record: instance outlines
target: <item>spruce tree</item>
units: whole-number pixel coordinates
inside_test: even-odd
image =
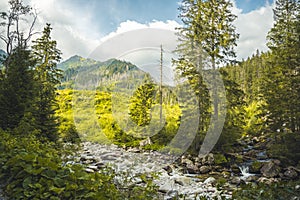
[[[52,40],[50,34],[52,29],[50,25],[51,24],[47,24],[43,31],[43,35],[39,38],[33,42],[32,51],[32,59],[36,62],[34,79],[36,83],[36,95],[33,106],[33,115],[35,127],[40,130],[41,136],[55,141],[58,137],[57,132],[58,120],[55,115],[55,111],[57,107],[56,98],[56,90],[59,83],[62,77],[62,72],[57,68],[57,64],[61,58],[61,53],[59,49],[57,49],[57,44],[55,40]]]
[[[284,127],[293,132],[300,130],[300,102],[299,69],[300,61],[299,63],[300,56],[299,52],[300,46],[299,47],[300,34],[298,26],[299,26],[299,13],[300,9],[299,4],[300,4],[299,0],[277,0],[275,9],[274,10],[274,16],[275,22],[273,27],[268,34],[268,47],[270,48],[272,55],[272,59],[266,72],[264,89],[265,97],[267,104],[267,110],[269,111],[268,118],[268,123],[272,131],[283,131]]]
[[[183,23],[183,27],[178,28],[179,43],[177,50],[180,56],[178,60],[176,61],[178,74],[182,77],[187,78],[194,91],[198,98],[198,106],[200,111],[200,115],[198,131],[199,134],[196,137],[192,148],[197,151],[199,150],[201,139],[206,131],[209,123],[210,109],[210,105],[208,87],[204,80],[203,74],[203,70],[206,70],[206,75],[211,74],[206,79],[211,79],[211,89],[213,97],[213,117],[217,120],[219,116],[218,85],[216,72],[217,68],[223,64],[233,61],[235,56],[234,48],[238,36],[235,32],[235,28],[232,24],[236,17],[236,16],[232,14],[230,9],[232,5],[229,1],[225,0],[216,1],[214,0],[183,0],[180,9],[180,17]]]
[[[24,117],[29,108],[32,103],[34,90],[33,74],[32,67],[34,66],[34,62],[30,58],[30,51],[22,47],[18,47],[12,51],[9,57],[10,63],[6,66],[8,67],[6,71],[5,75],[2,79],[0,85],[0,127],[3,129],[12,129],[16,128]]]
[[[131,103],[129,108],[130,112],[130,116],[133,121],[139,126],[145,126],[149,124],[151,120],[151,110],[150,110],[154,101],[154,95],[155,89],[154,84],[150,82],[147,83],[147,82],[137,88],[130,100]]]

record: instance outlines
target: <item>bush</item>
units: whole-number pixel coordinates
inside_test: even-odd
[[[143,174],[145,186],[137,186],[131,182],[131,187],[125,187],[124,185],[116,184],[115,177],[118,176],[111,168],[104,168],[98,173],[89,173],[85,172],[85,166],[80,164],[66,164],[68,160],[63,160],[62,157],[66,157],[64,150],[59,149],[59,145],[49,142],[40,142],[34,135],[27,135],[24,137],[12,136],[11,133],[0,131],[0,136],[2,139],[0,142],[0,184],[4,186],[4,191],[8,198],[13,199],[91,199],[153,199],[157,193],[156,187],[152,183],[152,178],[146,178]]]
[[[286,166],[291,165],[297,165],[300,159],[300,150],[299,146],[300,142],[300,134],[298,133],[286,133],[282,135],[276,135],[279,133],[275,133],[275,142],[269,147],[267,152],[270,157],[275,158],[281,160],[281,163]]]
[[[297,199],[300,195],[300,191],[299,184],[300,186],[300,181],[296,181],[298,182],[288,182],[274,183],[270,185],[264,184],[260,184],[256,185],[250,184],[242,185],[240,189],[234,192],[232,198],[238,200],[250,200],[254,199],[259,200],[264,200],[266,199],[271,200],[276,199],[276,200]]]

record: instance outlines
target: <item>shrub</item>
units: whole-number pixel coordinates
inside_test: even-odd
[[[0,135],[2,139],[0,142],[0,184],[4,186],[4,191],[8,198],[13,199],[93,199],[153,199],[157,193],[157,189],[152,182],[152,177],[144,175],[142,179],[145,184],[140,187],[131,182],[131,187],[127,187],[116,183],[115,178],[117,175],[114,170],[108,167],[103,168],[100,172],[91,173],[85,172],[85,166],[80,164],[66,164],[68,160],[61,159],[67,157],[64,150],[59,149],[60,145],[45,141],[42,143],[33,135],[29,134],[25,137],[21,136],[12,136],[12,133],[0,131]]]

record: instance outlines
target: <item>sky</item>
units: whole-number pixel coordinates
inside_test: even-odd
[[[66,59],[74,55],[79,55],[85,57],[89,57],[94,50],[105,41],[124,33],[134,30],[144,28],[156,28],[174,31],[176,27],[181,26],[181,22],[178,17],[179,13],[178,8],[180,1],[176,0],[24,0],[24,2],[32,6],[38,13],[38,19],[36,25],[35,30],[41,30],[46,23],[51,23],[53,29],[52,34],[52,38],[56,40],[59,48],[63,53],[62,58]],[[273,20],[273,16],[272,9],[274,5],[273,0],[233,0],[233,11],[238,17],[235,23],[236,29],[240,36],[236,46],[237,58],[240,60],[252,55],[257,50],[266,51],[266,35],[272,26]],[[0,0],[0,11],[7,10],[7,0]]]

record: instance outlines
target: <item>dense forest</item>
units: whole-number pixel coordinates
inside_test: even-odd
[[[83,142],[92,142],[102,144],[113,144],[125,149],[135,148],[144,151],[155,151],[189,158],[189,162],[194,166],[198,159],[214,154],[214,163],[209,165],[209,171],[224,172],[224,177],[217,176],[217,187],[222,191],[228,181],[234,182],[226,175],[236,173],[237,166],[246,163],[252,172],[264,178],[243,183],[239,181],[231,195],[233,199],[299,199],[300,193],[300,45],[300,0],[275,0],[274,23],[267,37],[268,52],[257,52],[242,61],[236,61],[235,48],[239,35],[233,26],[236,17],[231,11],[232,4],[227,0],[182,0],[179,9],[182,26],[177,28],[179,44],[175,52],[180,56],[172,61],[176,68],[176,78],[182,78],[186,81],[175,86],[159,85],[146,73],[130,62],[114,59],[100,61],[74,56],[61,63],[61,52],[57,47],[57,41],[51,38],[52,27],[47,23],[38,38],[32,41],[34,27],[37,17],[31,7],[18,0],[9,0],[9,11],[0,13],[1,21],[1,39],[5,45],[5,49],[0,51],[1,61],[0,78],[0,192],[8,199],[161,199],[159,188],[154,184],[157,174],[139,174],[134,177],[119,173],[109,166],[102,167],[99,172],[92,173],[86,170],[86,164],[72,160],[80,153]],[[185,126],[185,136],[175,137],[181,126],[195,120],[198,127]],[[189,171],[188,163],[177,161],[177,165],[182,165],[191,173],[201,176],[205,173],[196,170]],[[206,142],[206,135],[214,136],[218,131],[220,134],[217,141]],[[89,82],[78,80],[78,73],[85,73],[89,75]],[[31,18],[31,24],[23,32],[24,17]],[[91,89],[86,89],[83,84],[97,85]],[[142,184],[134,184],[135,177],[141,179]],[[258,154],[265,156],[263,161],[257,161]],[[124,181],[118,182],[115,178],[122,176]],[[159,109],[163,110],[163,115],[155,114]],[[186,199],[183,195],[171,199]],[[188,96],[189,92],[194,94],[194,99]],[[140,85],[134,89],[131,85]]]

